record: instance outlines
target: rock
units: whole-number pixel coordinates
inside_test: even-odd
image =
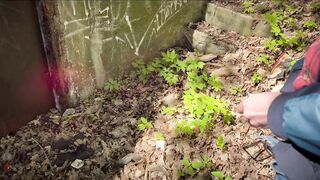
[[[125,165],[129,163],[129,162],[133,160],[133,161],[137,162],[143,158],[141,155],[134,153],[130,153],[128,154],[117,162],[118,164]]]
[[[2,162],[9,161],[11,161],[13,159],[13,155],[10,153],[6,151],[6,152],[2,154],[1,159]]]
[[[136,179],[137,178],[138,178],[144,175],[144,171],[138,170],[136,170],[134,175]]]
[[[223,67],[221,68],[212,70],[208,70],[211,75],[214,75],[219,77],[224,76],[224,77],[226,76],[237,75],[238,73],[238,68],[236,67]]]
[[[236,53],[231,53],[227,54],[223,57],[223,61],[228,62],[238,59],[241,59],[243,55],[243,51],[241,49],[235,52]]]
[[[123,126],[119,126],[121,127],[118,127],[109,133],[110,134],[116,138],[118,138],[123,137],[127,135],[129,131],[127,127]]]
[[[70,109],[66,109],[62,116],[65,117],[69,116],[70,115],[75,114],[75,109],[73,108],[68,108]]]
[[[79,169],[84,166],[84,161],[79,159],[77,159],[73,161],[71,165],[71,167],[76,168],[74,169]]]
[[[272,92],[281,92],[279,91],[283,88],[284,84],[279,84],[275,86],[274,86],[271,91]]]
[[[207,34],[206,33],[196,30],[192,32],[192,43],[193,47],[202,53],[207,54],[219,55],[223,55],[227,53],[227,52],[231,52],[235,51],[235,46],[225,42],[221,41],[215,41]]]
[[[100,104],[96,104],[91,106],[84,112],[87,114],[93,114],[99,111],[102,107],[102,105]]]
[[[273,71],[272,71],[270,76],[268,77],[271,79],[277,79],[277,80],[285,78],[284,77],[285,71],[286,70],[280,67],[275,68]]]
[[[257,73],[263,76],[264,77],[265,77],[267,73],[266,70],[262,69],[264,68],[259,68],[257,71]]]
[[[167,95],[162,99],[163,104],[169,106],[175,106],[178,102],[178,94],[174,93],[171,93]]]
[[[163,152],[165,149],[166,142],[163,140],[158,140],[155,142],[156,146],[157,149],[161,149]]]
[[[211,60],[216,59],[218,56],[214,54],[207,54],[198,58],[200,61],[207,62]]]

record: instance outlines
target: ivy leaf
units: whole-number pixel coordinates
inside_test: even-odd
[[[195,169],[199,170],[204,167],[204,165],[202,161],[198,160],[193,162],[192,163],[192,167]]]
[[[211,175],[214,177],[218,178],[219,180],[223,180],[224,178],[224,174],[220,171],[215,171],[211,172]]]

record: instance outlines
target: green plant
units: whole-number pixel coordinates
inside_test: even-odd
[[[186,87],[196,90],[201,90],[205,88],[206,86],[206,81],[208,78],[206,74],[198,75],[198,72],[190,71],[191,72],[187,72],[187,80]]]
[[[300,8],[299,7],[295,7],[291,6],[286,3],[283,4],[285,8],[285,11],[289,13],[291,15],[296,13],[300,11]]]
[[[119,81],[115,80],[111,80],[113,79],[110,80],[105,84],[104,89],[108,91],[112,92],[116,91],[115,92],[120,90],[120,85]]]
[[[182,162],[183,164],[183,169],[180,175],[181,176],[185,176],[185,174],[190,175],[188,176],[193,176],[201,170],[205,168],[210,168],[212,164],[211,161],[211,159],[207,156],[205,156],[200,159],[201,160],[190,161],[189,159],[185,158],[184,158]]]
[[[165,79],[165,80],[170,86],[175,85],[179,82],[179,75],[175,74],[174,73],[172,69],[168,68],[164,68],[160,71],[159,75]]]
[[[136,71],[138,75],[139,79],[145,83],[147,82],[147,80],[149,77],[151,73],[151,72],[146,66],[145,62],[141,59],[139,59],[135,60],[132,64],[132,65]]]
[[[317,29],[317,23],[313,22],[315,21],[307,20],[309,21],[304,21],[303,26],[304,27],[310,29]]]
[[[208,83],[212,88],[215,92],[219,92],[223,90],[223,83],[215,76],[210,76],[208,79],[207,83],[208,81]]]
[[[161,110],[161,114],[166,115],[172,116],[176,111],[176,109],[172,107],[163,107]]]
[[[177,122],[176,129],[176,133],[179,134],[183,134],[191,136],[193,133],[193,129],[191,125],[192,124],[188,122],[190,121],[184,120],[182,121],[178,123]]]
[[[269,56],[265,54],[261,54],[260,56],[255,59],[259,62],[262,62],[263,64],[268,65],[272,64],[274,62],[271,61]]]
[[[231,180],[233,179],[229,176],[225,176],[221,171],[212,171],[211,174],[211,176],[219,179],[220,180]]]
[[[253,2],[249,0],[245,0],[242,4],[243,8],[244,8],[244,12],[250,14],[251,14],[255,13],[254,4]]]
[[[235,86],[231,86],[230,91],[231,95],[233,95],[242,94],[243,92],[244,91],[240,88],[242,87]]]
[[[232,120],[232,116],[230,111],[228,109],[228,104],[218,99],[213,98],[202,93],[197,93],[194,89],[190,89],[184,92],[183,98],[183,102],[184,106],[188,112],[193,118],[188,120],[184,120],[178,123],[176,128],[177,133],[182,134],[192,135],[193,133],[200,132],[202,133],[209,129],[213,127],[213,116],[222,116],[226,124],[231,124]]]
[[[221,135],[217,137],[216,144],[217,148],[221,150],[223,149],[225,144],[224,139]]]
[[[270,51],[274,51],[277,47],[278,46],[277,41],[273,39],[270,39],[264,43],[264,47],[268,50]]]
[[[260,74],[256,72],[252,75],[251,80],[254,84],[260,84],[258,83],[262,82],[263,78],[264,77]]]
[[[149,120],[148,119],[144,117],[141,117],[139,120],[138,129],[141,131],[143,131],[147,129],[152,129],[153,127],[152,123],[147,121]]]
[[[158,132],[157,132],[154,137],[156,141],[161,141],[165,140],[165,138],[163,134],[164,133]]]
[[[268,13],[264,14],[264,19],[270,24],[271,28],[271,32],[273,36],[273,39],[269,39],[264,45],[267,50],[272,51],[279,47],[283,49],[290,47],[292,48],[296,48],[296,50],[301,51],[305,45],[303,42],[304,36],[302,32],[298,30],[295,31],[295,36],[291,37],[289,37],[284,33],[279,24],[284,19],[283,15],[283,11],[276,11],[278,12]]]

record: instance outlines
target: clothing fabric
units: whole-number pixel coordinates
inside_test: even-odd
[[[280,142],[272,148],[278,166],[289,179],[294,180],[300,180],[304,179],[309,180],[313,180],[320,179],[320,79],[318,78],[320,73],[320,38],[308,49],[304,60],[300,60],[294,67],[292,72],[281,92],[283,93],[275,99],[271,105],[268,112],[268,124],[270,128],[275,135],[285,140]]]

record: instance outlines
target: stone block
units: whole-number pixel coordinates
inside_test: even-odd
[[[221,29],[229,31],[234,31],[242,35],[249,36],[254,35],[266,37],[270,36],[270,26],[264,23],[264,21],[256,18],[251,17],[251,16],[239,13],[226,8],[220,7],[212,3],[209,3],[207,9],[205,17],[205,20],[210,24]]]

